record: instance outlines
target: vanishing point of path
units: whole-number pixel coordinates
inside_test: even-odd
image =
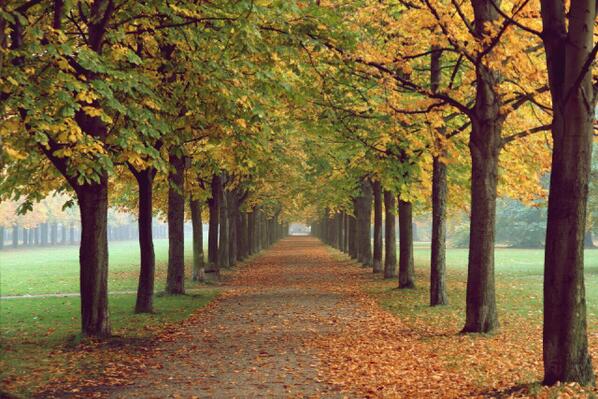
[[[356,308],[346,299],[342,289],[337,289],[339,274],[347,268],[347,261],[340,262],[322,243],[312,237],[291,237],[281,241],[240,268],[226,285],[232,288],[227,290],[175,339],[159,348],[161,368],[153,368],[131,385],[111,391],[110,398],[209,398],[360,397],[323,382],[319,376],[322,365],[312,344],[328,334],[333,334],[342,320],[356,316]]]

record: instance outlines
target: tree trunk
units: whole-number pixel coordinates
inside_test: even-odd
[[[439,156],[433,156],[433,167],[432,208],[432,231],[431,254],[430,293],[430,305],[432,306],[448,304],[448,299],[445,282],[446,270],[446,213],[447,191],[447,166],[440,160]]]
[[[50,226],[50,244],[54,246],[55,245],[58,243],[58,226],[56,222],[52,222]]]
[[[12,229],[12,245],[15,249],[16,248],[18,247],[19,235],[19,226],[15,224]]]
[[[585,233],[584,238],[584,248],[593,249],[591,248],[596,248],[593,241],[592,231],[591,230],[587,230]]]
[[[138,202],[138,216],[139,236],[140,258],[140,270],[135,309],[135,313],[149,313],[153,312],[153,301],[155,270],[155,257],[152,232],[152,220],[153,206],[152,202],[153,188],[153,181],[156,171],[154,168],[148,168],[141,171],[132,170],[138,184],[139,195]]]
[[[470,117],[472,125],[469,143],[472,162],[471,193],[471,214],[465,325],[462,332],[487,333],[497,329],[499,324],[496,308],[494,268],[495,222],[499,154],[502,145],[501,134],[504,117],[501,113],[501,96],[498,90],[499,73],[485,64],[483,59],[476,66],[476,101]],[[488,29],[499,16],[491,0],[481,0],[473,3],[475,19],[475,35],[480,40],[494,34]]]
[[[100,177],[100,183],[91,185],[80,186],[76,189],[80,209],[81,223],[80,258],[80,282],[82,331],[84,335],[98,337],[107,337],[112,333],[109,320],[107,287],[108,263],[107,222],[108,198],[108,179],[106,175]]]
[[[256,212],[255,208],[250,212],[248,214],[248,239],[249,237],[248,243],[249,255],[252,255],[256,253]]]
[[[0,249],[1,251],[4,247],[5,233],[5,228],[2,226],[0,226]]]
[[[219,193],[220,205],[220,225],[218,251],[218,264],[219,268],[226,268],[230,266],[229,249],[230,251],[229,236],[229,228],[228,205],[228,198],[229,194],[225,191],[223,185],[221,185]]]
[[[374,181],[372,184],[374,200],[374,223],[373,268],[373,273],[378,273],[382,272],[382,200],[381,185],[379,181]]]
[[[349,238],[348,252],[349,256],[353,259],[357,259],[357,221],[355,216],[349,214],[348,219],[349,228],[348,232]],[[357,207],[354,208],[354,213],[357,213]]]
[[[404,201],[399,198],[399,217],[400,239],[400,246],[399,250],[400,254],[399,261],[399,288],[415,288],[414,258],[413,251],[413,243],[412,228],[413,224],[412,219],[412,206],[411,202]]]
[[[249,247],[249,226],[248,219],[249,221],[249,216],[247,212],[241,212],[240,223],[241,221],[240,231],[241,233],[239,238],[240,238],[239,242],[240,254],[242,261],[248,257],[250,252]]]
[[[47,246],[48,244],[48,224],[46,223],[42,223],[41,226],[41,245],[43,246]]]
[[[567,16],[564,3],[554,0],[541,0],[544,40],[553,108],[552,134],[553,138],[552,167],[548,205],[545,259],[543,340],[544,383],[575,382],[585,385],[594,383],[594,375],[588,348],[584,276],[584,254],[583,247],[588,195],[588,184],[591,162],[594,110],[591,66],[585,70],[587,60],[591,59],[596,11],[596,0],[581,0],[572,2]]]
[[[63,245],[67,245],[68,241],[67,234],[67,227],[65,223],[62,223],[61,234],[61,239],[60,243]],[[35,235],[37,235],[37,232],[35,232]],[[35,239],[34,241],[36,241]]]
[[[363,179],[361,185],[362,194],[359,200],[358,227],[358,245],[359,247],[358,260],[362,265],[367,267],[372,265],[372,254],[371,231],[372,198],[372,189],[371,184],[367,179]]]
[[[196,199],[190,199],[190,210],[192,222],[193,236],[193,270],[192,277],[193,281],[204,281],[205,277],[204,265],[203,240],[203,230],[201,201]]]
[[[169,241],[168,264],[166,292],[170,294],[184,294],[184,212],[185,208],[184,185],[184,173],[185,163],[184,156],[177,154],[176,149],[172,149],[169,158],[170,170],[168,176],[169,187],[168,192],[168,235]]]
[[[397,264],[396,255],[396,230],[395,226],[396,216],[396,203],[394,193],[384,190],[384,197],[385,219],[385,229],[384,227],[385,238],[384,242],[385,246],[384,273],[384,278],[393,278],[397,276],[396,269]]]
[[[228,203],[229,243],[229,265],[233,266],[236,264],[238,256],[238,237],[239,233],[237,230],[237,224],[239,212],[238,209],[239,201],[239,197],[237,191],[238,190],[234,190],[229,193],[228,198],[229,202]]]
[[[70,226],[70,243],[71,245],[75,245],[76,242],[75,231],[74,223],[71,223]]]
[[[212,177],[211,186],[211,197],[208,201],[209,209],[209,220],[208,243],[208,267],[207,272],[218,272],[218,239],[220,204],[219,197],[220,187],[222,183],[219,175],[214,174]]]

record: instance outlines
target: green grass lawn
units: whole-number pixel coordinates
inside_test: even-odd
[[[24,298],[0,300],[0,394],[4,389],[26,397],[35,392],[51,378],[77,370],[85,370],[86,375],[102,368],[105,363],[112,360],[107,353],[105,357],[91,356],[74,360],[62,350],[80,341],[80,297],[49,297],[45,298]],[[57,247],[8,250],[0,251],[0,292],[2,296],[11,295],[69,293],[79,293],[78,246]],[[186,318],[195,310],[205,305],[213,298],[217,290],[208,288],[199,294],[176,296],[156,295],[154,301],[155,314],[137,315],[133,313],[135,294],[110,294],[109,305],[113,334],[127,341],[150,338],[160,330],[160,326]],[[136,241],[116,241],[110,243],[109,291],[136,291],[139,266],[139,248]],[[156,290],[161,291],[165,286],[168,240],[154,240],[156,257]],[[191,281],[192,247],[188,240],[185,244],[185,255],[187,279],[186,288],[206,287]]]
[[[63,293],[77,293],[79,289],[79,246],[51,247],[31,249],[9,249],[0,251],[0,295],[25,295]],[[139,247],[137,241],[114,241],[109,243],[109,290],[113,292],[136,290],[139,268]],[[165,284],[166,268],[168,252],[168,239],[156,239],[154,241],[156,260],[156,290],[162,290]],[[185,261],[187,265],[192,265],[192,251],[191,240],[186,240],[185,245]],[[191,268],[187,267],[187,278],[191,277]]]

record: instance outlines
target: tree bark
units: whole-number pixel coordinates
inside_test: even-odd
[[[373,181],[372,185],[374,201],[374,228],[373,261],[373,272],[378,273],[382,272],[382,200],[381,185],[379,181]]]
[[[431,267],[430,280],[430,306],[444,305],[448,304],[448,298],[446,290],[445,278],[446,274],[446,214],[447,192],[447,166],[440,160],[439,156],[433,156],[432,217]]]
[[[412,217],[412,202],[404,201],[399,198],[399,218],[400,240],[400,246],[399,250],[400,254],[399,259],[399,288],[415,288],[414,258],[413,254]]]
[[[4,247],[5,233],[5,228],[2,226],[0,226],[0,249],[1,251]]]
[[[384,195],[385,221],[385,238],[384,242],[385,246],[384,273],[384,278],[393,278],[397,276],[396,268],[397,264],[396,255],[396,228],[395,224],[396,218],[396,202],[394,194],[392,192],[385,190]]]
[[[192,277],[193,281],[204,281],[205,277],[204,265],[203,240],[203,229],[201,201],[196,199],[190,199],[190,210],[192,222],[193,236],[193,270]]]
[[[248,236],[249,240],[248,243],[249,255],[252,255],[256,253],[256,211],[254,207],[248,214]]]
[[[357,259],[357,221],[355,216],[349,214],[348,218],[349,230],[348,229],[349,236],[348,255],[353,259]],[[357,208],[355,205],[354,209],[354,213],[357,214]]]
[[[168,263],[166,292],[170,294],[184,294],[184,212],[185,208],[184,185],[184,174],[185,162],[183,154],[179,154],[174,147],[169,154],[169,158],[170,170],[168,176],[169,187],[168,192],[168,236],[169,242]]]
[[[359,198],[358,229],[358,246],[359,250],[358,255],[358,260],[362,265],[367,267],[372,265],[372,255],[371,232],[372,197],[372,188],[369,180],[363,179],[361,183],[361,188],[362,194]]]
[[[486,61],[481,61],[476,64],[476,101],[470,116],[472,125],[469,143],[472,162],[470,243],[469,248],[467,291],[466,298],[466,321],[462,332],[487,333],[497,329],[499,324],[496,307],[494,272],[495,217],[498,175],[498,163],[501,146],[501,133],[504,117],[501,113],[501,96],[498,90],[499,73],[483,63]],[[475,35],[480,41],[493,34],[488,30],[493,21],[497,20],[499,16],[492,0],[480,0],[473,3],[475,22]]]
[[[581,0],[572,2],[567,16],[564,3],[556,0],[541,0],[541,11],[543,26],[543,35],[553,107],[552,135],[553,139],[552,167],[548,205],[545,258],[543,343],[544,383],[575,382],[585,385],[594,383],[594,375],[588,348],[584,272],[584,255],[583,246],[587,207],[589,174],[591,162],[594,109],[591,67],[584,69],[591,56],[596,10],[596,0]]]
[[[239,197],[236,189],[229,193],[228,199],[229,199],[228,207],[229,229],[229,262],[230,266],[234,266],[236,264],[238,256],[238,237],[239,233],[237,229],[237,224],[239,211],[238,210]]]
[[[241,223],[240,232],[241,230],[240,239],[240,251],[241,259],[245,259],[249,256],[250,252],[249,247],[250,247],[249,242],[249,214],[246,212],[241,212]]]
[[[207,272],[218,272],[218,233],[219,229],[220,201],[219,195],[221,183],[220,175],[213,174],[211,184],[211,197],[208,201],[209,209],[209,220],[208,243],[208,267]]]
[[[230,266],[229,252],[230,246],[229,241],[229,228],[228,205],[228,193],[225,192],[223,184],[219,188],[220,212],[219,218],[220,224],[218,250],[218,259],[217,263],[219,268],[226,268]],[[221,179],[224,180],[223,176]]]
[[[139,192],[138,205],[139,244],[140,250],[140,270],[135,309],[135,313],[149,313],[153,312],[153,301],[155,270],[155,257],[152,232],[153,197],[153,181],[156,171],[154,168],[148,168],[141,171],[137,171],[131,167],[133,174],[137,180]]]
[[[107,288],[108,262],[107,223],[108,197],[108,179],[106,174],[100,177],[100,183],[81,186],[76,189],[80,209],[81,223],[80,258],[80,284],[82,333],[88,336],[105,337],[111,335],[111,328],[109,320]]]

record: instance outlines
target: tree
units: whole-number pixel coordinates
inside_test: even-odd
[[[589,0],[572,2],[567,16],[564,2],[557,0],[541,0],[541,9],[543,28],[542,37],[544,42],[553,113],[552,129],[553,145],[545,256],[543,352],[544,366],[544,384],[553,384],[559,381],[571,381],[587,384],[594,384],[594,375],[588,349],[585,295],[583,238],[585,230],[589,175],[591,162],[593,121],[597,89],[592,86],[591,65],[596,55],[597,46],[592,47],[596,12],[596,2]]]

